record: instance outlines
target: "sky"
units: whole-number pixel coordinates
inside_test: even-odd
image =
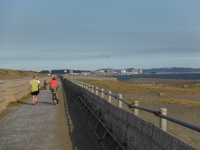
[[[103,0],[16,0],[0,0],[0,69],[29,70],[35,71],[61,69],[86,70],[94,70],[106,68],[121,69],[130,68],[141,69],[145,69],[165,67],[183,67],[200,68],[200,0]]]

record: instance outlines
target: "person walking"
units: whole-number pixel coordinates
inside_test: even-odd
[[[35,77],[34,75],[33,80],[30,81],[31,93],[33,102],[33,106],[34,105],[38,104],[38,102],[37,99],[38,101],[39,88],[38,89],[39,85],[39,84],[36,78],[36,75]]]
[[[38,83],[38,95],[40,91],[40,87],[41,83],[39,79],[38,80],[38,76],[36,76],[36,79]]]

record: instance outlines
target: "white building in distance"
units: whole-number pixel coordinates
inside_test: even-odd
[[[103,70],[98,71],[101,73],[102,73],[106,72]]]
[[[126,74],[127,71],[123,69],[122,71],[121,69],[121,74]]]

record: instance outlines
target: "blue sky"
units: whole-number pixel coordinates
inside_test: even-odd
[[[200,0],[123,0],[57,0],[0,0],[0,68],[41,71],[41,70],[62,69],[94,70],[104,68],[124,69],[128,68],[145,69],[163,67],[185,67],[200,68]]]

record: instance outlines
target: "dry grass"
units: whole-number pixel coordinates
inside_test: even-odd
[[[48,75],[44,74],[43,74],[35,72],[31,72],[19,70],[12,70],[4,69],[0,69],[0,79],[3,80],[17,79],[24,78],[33,78],[31,77],[38,75],[36,76],[43,77]]]
[[[6,106],[7,108],[12,107],[20,106],[20,105],[28,100],[31,96],[30,92],[29,94],[14,102],[11,102]]]
[[[180,99],[162,99],[160,98],[157,100],[165,103],[173,104],[188,105],[200,106],[200,101],[192,101]]]
[[[29,94],[25,96],[20,99],[19,100],[15,102],[10,102],[6,107],[8,108],[4,110],[5,111],[0,112],[0,121],[8,116],[8,115],[13,113],[16,109],[17,108],[20,108],[18,107],[22,106],[22,104],[28,100],[31,96],[30,94]],[[14,108],[15,108],[15,109],[11,109]]]
[[[141,102],[144,102],[144,95],[148,95],[146,98],[146,102],[144,103],[149,102],[153,103],[162,102],[171,104],[175,104],[186,105],[186,104],[193,105],[200,105],[200,102],[192,99],[193,98],[185,99],[184,95],[191,97],[196,94],[200,94],[200,87],[196,85],[197,81],[188,81],[172,80],[163,79],[159,79],[159,82],[164,82],[161,84],[149,84],[149,80],[145,79],[144,80],[140,79],[140,82],[144,82],[142,83],[144,84],[138,83],[137,84],[131,80],[122,82],[116,81],[110,81],[102,80],[104,81],[96,80],[83,80],[81,81],[97,87],[100,89],[102,88],[106,91],[107,90],[112,91],[112,93],[121,93],[125,95],[124,99],[128,101],[128,102],[132,102],[133,100],[134,95],[136,95],[140,94],[142,99]],[[154,101],[150,101],[148,100],[149,95],[155,96],[154,97]],[[186,81],[187,83],[188,87],[180,86],[185,84]],[[164,96],[160,96],[160,92],[165,94]],[[164,83],[169,83],[167,84],[162,84]]]
[[[107,89],[115,90],[127,93],[136,93],[140,92],[145,93],[143,92],[160,93],[167,93],[184,94],[190,94],[199,93],[200,91],[200,87],[198,86],[192,88],[176,87],[172,87],[164,85],[151,85],[131,84],[131,83],[126,81],[126,82],[108,81],[90,80],[85,80],[85,82],[86,82],[92,85],[106,88]],[[82,81],[84,82],[84,80]]]

